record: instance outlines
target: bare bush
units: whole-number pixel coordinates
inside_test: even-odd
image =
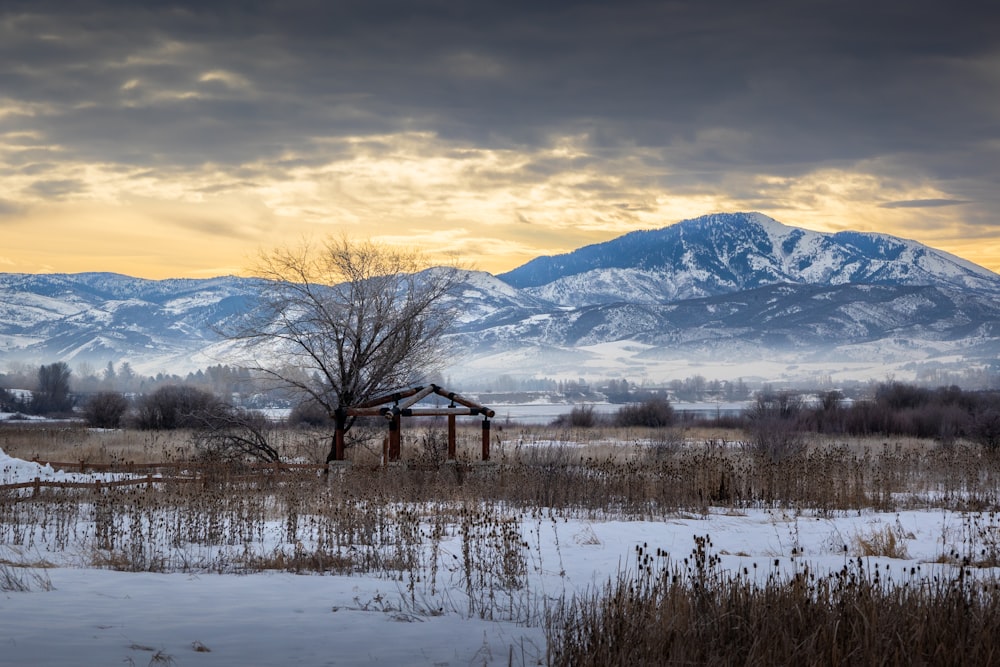
[[[121,426],[124,417],[129,407],[129,401],[119,392],[99,392],[90,398],[84,406],[83,411],[85,421],[88,426],[99,428],[117,428]]]
[[[417,462],[422,465],[435,467],[439,466],[447,460],[448,452],[448,443],[447,434],[439,429],[427,428],[417,436]]]
[[[553,425],[559,427],[591,428],[597,425],[599,420],[597,415],[593,406],[588,404],[575,405],[568,414],[561,415],[553,421]]]
[[[152,393],[141,397],[137,402],[135,418],[135,423],[138,428],[145,430],[166,430],[191,427],[201,427],[203,416],[210,414],[218,408],[220,401],[210,392],[186,385],[170,385],[159,388]]]
[[[619,426],[626,427],[642,427],[659,428],[671,426],[675,421],[675,412],[668,399],[661,397],[653,397],[641,403],[624,406],[617,411],[614,422]]]
[[[969,435],[972,440],[987,450],[993,452],[1000,450],[1000,409],[990,407],[980,412],[972,418],[969,430]]]
[[[332,426],[334,422],[324,407],[312,399],[307,399],[300,402],[293,407],[288,417],[288,424],[294,426],[300,426],[304,425],[316,427]]]
[[[745,413],[749,426],[751,441],[754,451],[772,461],[777,461],[800,454],[805,450],[805,440],[799,422],[799,418],[802,412],[802,402],[800,397],[787,392],[761,392],[756,401]]]

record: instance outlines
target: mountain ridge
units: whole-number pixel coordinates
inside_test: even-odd
[[[842,232],[825,234],[788,226],[759,213],[708,215],[655,230],[634,232],[563,255],[533,260],[503,275],[468,270],[451,296],[460,315],[450,336],[463,353],[454,357],[451,377],[474,382],[490,373],[519,375],[593,373],[614,376],[670,373],[681,364],[709,364],[725,360],[773,358],[782,367],[865,360],[873,367],[890,358],[903,369],[913,363],[1000,368],[1000,274],[921,244],[880,233]],[[88,362],[98,367],[126,360],[139,372],[185,372],[232,359],[230,345],[216,333],[230,319],[254,307],[259,279],[230,276],[150,280],[106,272],[75,274],[0,274],[0,360]]]

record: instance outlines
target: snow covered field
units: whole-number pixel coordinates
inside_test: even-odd
[[[545,606],[562,596],[594,590],[637,563],[637,546],[668,553],[670,562],[679,563],[693,551],[695,536],[708,535],[724,569],[759,573],[790,572],[808,562],[813,571],[833,571],[858,558],[863,541],[890,534],[899,538],[900,558],[864,557],[867,572],[881,568],[898,581],[955,573],[956,565],[934,561],[975,555],[1000,543],[1000,521],[989,513],[931,509],[881,513],[870,511],[818,512],[764,509],[732,510],[718,508],[704,513],[679,513],[659,521],[588,520],[544,512],[511,512],[524,569],[517,586],[497,589],[501,596],[489,600],[489,591],[469,594],[460,531],[448,530],[422,563],[423,578],[271,572],[243,574],[121,572],[93,567],[94,529],[86,520],[58,545],[44,530],[23,544],[0,543],[0,568],[32,590],[0,592],[0,665],[469,665],[544,664],[546,640],[542,625]],[[0,450],[0,485],[38,479],[68,479],[68,474],[9,457]],[[277,521],[267,524],[257,548],[266,553],[281,543],[285,528]],[[73,480],[96,476],[72,474]]]

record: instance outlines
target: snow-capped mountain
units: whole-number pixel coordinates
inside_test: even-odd
[[[220,340],[215,330],[229,318],[250,308],[257,292],[254,280],[226,277],[207,279],[146,280],[110,273],[83,273],[79,274],[0,274],[0,357],[44,361],[60,360],[104,364],[110,361],[128,360],[137,368],[155,372],[177,366],[185,369],[217,363],[196,354]]]
[[[876,233],[846,232],[826,234],[784,225],[758,212],[706,215],[657,230],[633,232],[605,243],[588,246],[564,255],[540,257],[498,278],[533,295],[562,305],[575,307],[618,302],[653,304],[731,293],[776,284],[831,285],[866,284],[974,289],[1000,295],[1000,276],[967,261],[916,242]]]
[[[552,309],[552,304],[511,286],[488,273],[479,271],[465,271],[462,275],[458,288],[454,290],[452,297],[456,304],[458,313],[455,331],[476,331],[513,322],[519,322],[527,317],[547,312]]]
[[[772,360],[781,368],[856,368],[850,362],[895,363],[892,372],[916,363],[966,368],[1000,366],[1000,275],[922,244],[885,235],[850,232],[823,234],[784,225],[759,213],[711,215],[652,231],[636,232],[561,256],[539,258],[501,276],[467,271],[452,295],[459,316],[452,333],[458,351],[448,375],[460,382],[474,382],[492,374],[656,377],[677,371],[678,364],[703,364]],[[128,360],[137,371],[181,373],[219,363],[239,363],[218,333],[231,319],[251,310],[260,292],[257,280],[233,277],[154,281],[107,273],[46,275],[0,274],[0,361],[89,363],[95,367]]]

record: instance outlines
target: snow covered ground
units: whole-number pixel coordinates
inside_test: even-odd
[[[526,585],[508,609],[501,603],[492,609],[494,620],[470,612],[470,605],[482,607],[485,600],[471,600],[461,582],[460,541],[456,534],[443,538],[438,558],[442,568],[435,584],[366,576],[272,573],[245,574],[131,573],[92,568],[84,551],[56,551],[51,544],[0,545],[0,564],[32,585],[29,592],[0,592],[0,665],[468,665],[545,664],[545,635],[541,626],[545,604],[562,596],[591,591],[637,563],[636,546],[667,552],[675,564],[692,553],[695,536],[708,535],[724,569],[759,573],[790,572],[808,562],[813,571],[834,570],[857,558],[858,538],[888,531],[900,536],[907,558],[864,558],[867,572],[880,567],[896,581],[955,572],[955,565],[933,563],[943,554],[975,551],[998,534],[997,518],[939,510],[909,511],[887,514],[854,511],[824,515],[757,509],[678,515],[663,521],[589,521],[540,515],[519,518],[527,566]],[[41,479],[66,479],[66,473],[9,457],[0,450],[0,484]],[[32,569],[11,564],[36,564]]]

